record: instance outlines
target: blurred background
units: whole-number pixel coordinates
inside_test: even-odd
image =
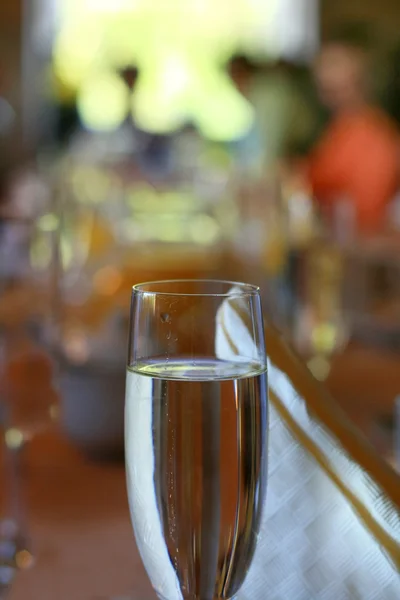
[[[400,389],[399,363],[400,333],[400,208],[399,195],[400,58],[399,12],[396,0],[354,2],[306,0],[176,0],[147,2],[143,0],[34,0],[0,4],[0,172],[3,249],[1,260],[2,275],[14,270],[11,251],[28,236],[12,234],[6,219],[28,220],[36,232],[25,245],[29,274],[52,271],[52,317],[57,324],[57,354],[69,389],[77,377],[89,377],[107,365],[112,373],[123,363],[129,288],[141,280],[181,277],[233,278],[260,284],[268,317],[297,349],[309,367],[379,450],[389,455],[393,446],[394,408]],[[3,285],[3,303],[15,302]]]
[[[377,453],[394,467],[400,396],[400,11],[396,0],[89,0],[18,0],[0,3],[0,394],[0,420],[8,449],[18,450],[50,424],[58,423],[70,443],[91,458],[120,458],[123,452],[123,414],[126,342],[131,285],[146,280],[179,278],[219,278],[260,284],[266,318],[279,330]],[[10,484],[12,512],[17,510],[15,486]]]

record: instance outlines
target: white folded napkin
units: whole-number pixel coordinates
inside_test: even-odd
[[[230,297],[224,300],[217,312],[216,335],[215,345],[216,357],[221,360],[237,362],[248,362],[263,363],[266,357],[260,356],[260,352],[256,345],[253,330],[254,325],[250,311],[250,307],[248,297],[244,296],[241,289],[234,285],[229,292]]]

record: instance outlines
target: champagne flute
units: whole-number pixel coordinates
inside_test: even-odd
[[[159,598],[163,600],[229,600],[234,598],[243,584],[254,554],[261,521],[267,483],[267,436],[268,398],[262,309],[258,287],[221,281],[178,280],[141,284],[133,287],[130,322],[125,415],[125,435],[128,495],[137,545],[148,576]]]

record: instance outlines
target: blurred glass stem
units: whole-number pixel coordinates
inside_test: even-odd
[[[17,569],[29,568],[33,563],[33,558],[27,533],[27,525],[26,510],[22,485],[22,466],[23,438],[16,430],[6,430],[3,417],[0,424],[1,428],[1,446],[0,455],[2,459],[1,471],[3,478],[1,487],[2,493],[2,511],[0,517],[0,598],[2,593],[11,583]]]

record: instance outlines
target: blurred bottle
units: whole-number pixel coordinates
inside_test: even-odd
[[[296,345],[302,354],[308,361],[308,365],[316,378],[322,380],[327,377],[330,367],[330,360],[333,354],[341,349],[346,342],[348,336],[345,315],[343,305],[343,292],[344,260],[340,249],[326,242],[320,242],[312,245],[307,252],[303,266],[303,290],[302,290],[295,334]]]
[[[349,246],[353,243],[357,233],[356,216],[356,212],[355,205],[352,199],[345,195],[337,198],[332,207],[332,224],[331,233],[332,241],[343,247]]]

